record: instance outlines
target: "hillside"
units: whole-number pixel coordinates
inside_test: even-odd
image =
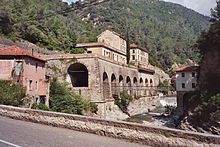
[[[209,27],[208,18],[184,7],[176,4],[155,0],[112,0],[107,3],[81,10],[78,14],[71,12],[67,14],[61,14],[53,15],[44,19],[42,17],[49,14],[72,7],[60,0],[15,0],[2,0],[0,7],[0,37],[15,40],[23,39],[45,48],[52,50],[60,50],[68,52],[79,52],[73,48],[77,41],[78,42],[90,42],[95,41],[95,36],[105,29],[111,29],[126,36],[128,31],[129,37],[129,41],[138,43],[139,45],[148,49],[151,56],[150,61],[152,64],[157,65],[166,69],[170,68],[173,63],[185,63],[187,59],[198,60],[198,55],[192,48],[192,47],[201,31]]]
[[[95,37],[99,32],[91,26],[91,25],[81,21],[81,19],[73,12],[66,14],[58,14],[54,12],[59,11],[65,10],[71,8],[68,4],[63,2],[60,0],[15,0],[1,0],[0,11],[0,37],[10,39],[14,41],[18,40],[23,39],[40,46],[47,48],[51,50],[60,50],[68,52],[73,50],[77,39],[79,42],[90,41],[94,41]],[[47,17],[48,14],[52,16]]]
[[[163,67],[170,67],[175,62],[180,63],[184,63],[188,58],[194,60],[198,60],[197,52],[193,51],[191,46],[194,44],[201,32],[203,30],[208,28],[209,24],[208,18],[192,10],[186,8],[180,5],[156,0],[112,0],[109,2],[95,7],[89,8],[81,12],[83,19],[89,22],[92,22],[94,26],[101,26],[103,29],[110,28],[125,35],[126,37],[128,29],[129,38],[131,42],[135,42],[144,47],[148,48],[152,56],[153,54],[155,60],[151,60],[152,63],[153,61],[156,65],[156,60],[161,61]]]

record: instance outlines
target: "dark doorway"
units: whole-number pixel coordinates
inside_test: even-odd
[[[73,87],[88,87],[88,71],[85,65],[79,63],[75,63],[71,65],[70,66],[68,69],[68,74],[70,75],[71,81]]]

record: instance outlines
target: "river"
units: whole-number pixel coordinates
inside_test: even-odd
[[[166,122],[169,121],[169,116],[168,118],[165,114],[164,116],[166,110],[165,106],[167,106],[167,105],[176,107],[177,105],[177,101],[176,96],[171,96],[167,97],[162,97],[160,100],[160,105],[153,110],[152,111],[137,115],[131,117],[125,120],[125,121],[138,123],[152,125],[161,126],[165,125]]]

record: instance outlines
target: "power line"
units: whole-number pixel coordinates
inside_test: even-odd
[[[49,13],[50,14],[45,14],[39,17],[31,18],[25,19],[27,20],[22,20],[22,22],[27,22],[37,20],[37,21],[41,20],[54,16],[58,15],[62,15],[67,14],[71,12],[77,12],[77,10],[82,10],[88,7],[94,6],[97,5],[110,1],[111,0],[94,0],[93,2],[89,3],[79,3],[78,7],[77,4],[75,7],[69,8],[62,10],[57,11]],[[13,24],[17,24],[21,22],[16,22]]]

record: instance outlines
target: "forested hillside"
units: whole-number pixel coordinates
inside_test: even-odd
[[[199,14],[192,10],[186,8],[180,5],[175,4],[156,0],[111,0],[110,2],[94,7],[89,8],[83,11],[81,15],[87,20],[97,26],[101,26],[105,29],[106,28],[110,28],[125,35],[129,34],[130,41],[135,42],[144,47],[148,48],[152,58],[153,55],[155,59],[150,61],[155,63],[158,59],[160,62],[162,67],[170,67],[175,62],[180,63],[184,63],[188,59],[197,60],[197,55],[191,46],[193,46],[196,40],[198,35],[200,35],[201,31],[208,28],[209,24],[208,17]]]
[[[72,12],[64,14],[58,14],[54,11],[61,11],[77,5],[70,5],[59,0],[1,0],[0,11],[0,36],[3,38],[9,38],[13,40],[25,39],[42,47],[45,47],[51,50],[61,50],[74,52],[74,46],[76,42],[90,42],[95,41],[95,36],[105,29],[111,29],[126,36],[129,35],[129,42],[135,42],[143,47],[148,48],[150,55],[150,62],[166,69],[170,68],[173,63],[185,63],[188,59],[197,60],[197,54],[192,47],[201,31],[209,27],[208,18],[197,13],[182,6],[157,0],[115,0],[85,9],[81,9],[78,13]],[[44,19],[44,16],[50,14],[57,14],[55,15],[50,15]]]
[[[73,12],[65,14],[58,14],[54,12],[59,11],[65,10],[70,8],[67,3],[65,3],[60,0],[1,0],[0,11],[0,36],[4,38],[8,38],[13,40],[17,40],[21,39],[27,40],[42,47],[47,48],[51,50],[60,50],[69,51],[73,50],[77,39],[79,42],[90,41],[94,41],[96,35],[98,34],[97,29],[95,29],[89,24],[82,22],[80,18]]]

